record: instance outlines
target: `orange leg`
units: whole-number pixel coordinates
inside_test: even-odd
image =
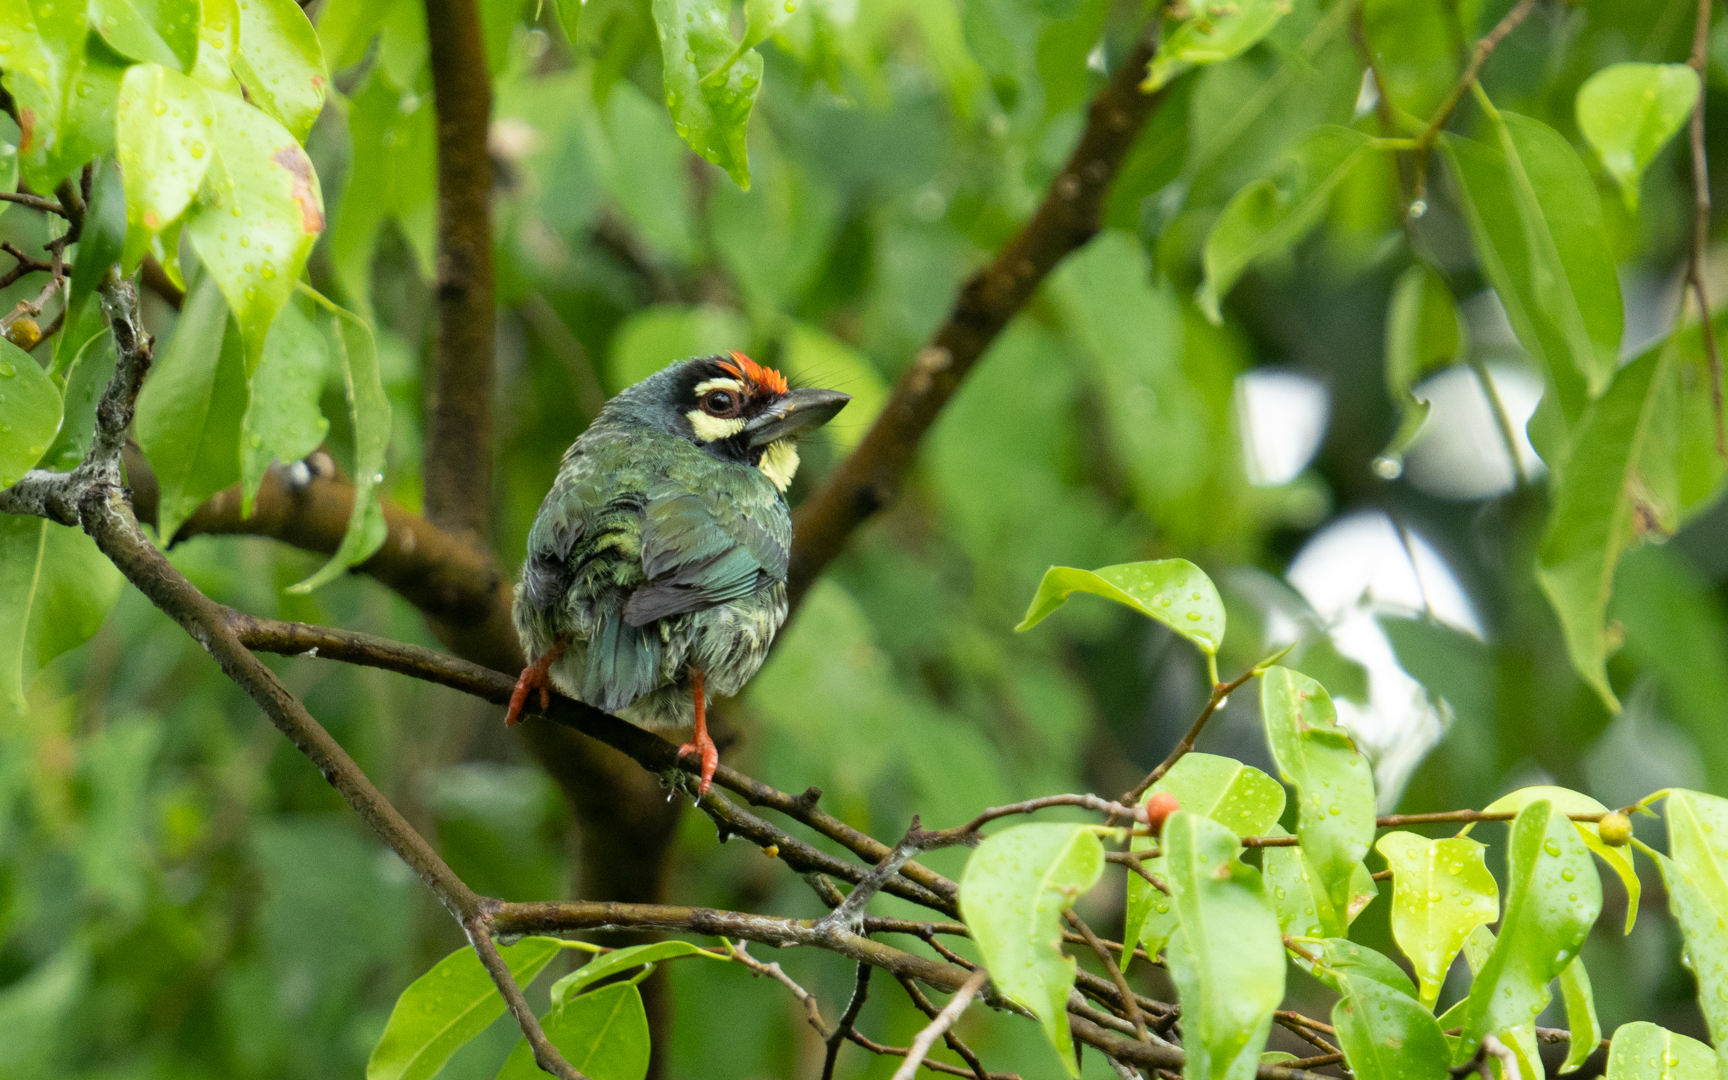
[[[680,757],[693,752],[700,755],[701,768],[698,798],[706,794],[710,789],[719,761],[717,748],[708,734],[705,719],[705,685],[704,674],[699,668],[691,667],[691,672],[694,700],[694,731],[693,740],[679,748],[678,753]]]
[[[519,722],[531,690],[538,690],[541,709],[549,708],[550,690],[549,668],[565,653],[570,640],[567,634],[556,639],[550,648],[531,664],[523,669],[515,685],[509,704],[505,720],[506,726],[513,726]]]

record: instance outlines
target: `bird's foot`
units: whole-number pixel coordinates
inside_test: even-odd
[[[701,767],[700,778],[697,795],[699,799],[707,794],[711,787],[719,762],[718,749],[703,726],[696,729],[694,740],[679,747],[677,755],[681,758],[691,753],[699,754]]]
[[[550,648],[531,664],[523,669],[514,687],[505,718],[505,726],[513,726],[519,723],[530,692],[538,690],[541,710],[549,709],[551,684],[549,673],[550,667],[561,657],[568,645],[568,637],[559,637]]]

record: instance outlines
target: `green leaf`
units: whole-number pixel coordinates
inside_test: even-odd
[[[214,157],[213,99],[199,82],[154,63],[137,65],[128,70],[122,83],[117,116],[117,153],[125,178],[127,224],[124,263],[134,267],[148,249],[149,241],[183,214],[198,193]]]
[[[327,371],[327,342],[310,315],[311,301],[298,297],[285,306],[269,331],[261,361],[250,382],[250,398],[241,423],[240,456],[243,516],[251,515],[253,498],[272,460],[288,463],[302,459],[320,446],[330,426],[318,407]]]
[[[276,121],[241,100],[224,95],[211,95],[213,129],[222,167],[234,187],[199,207],[185,226],[188,239],[224,294],[240,328],[248,377],[257,366],[271,324],[292,293],[310,251],[325,222],[321,191],[315,169],[296,139]]]
[[[1383,835],[1375,845],[1393,871],[1392,932],[1400,948],[1411,961],[1420,983],[1420,1001],[1431,1009],[1437,1001],[1448,970],[1473,928],[1498,920],[1498,888],[1484,861],[1486,846],[1467,838],[1430,839],[1403,830]]]
[[[78,528],[66,527],[40,518],[0,514],[0,610],[7,614],[0,621],[0,710],[22,713],[30,683],[38,671],[56,657],[82,644],[98,631],[117,598],[125,579],[88,536]]]
[[[1670,793],[1665,807],[1671,858],[1657,858],[1670,895],[1670,907],[1683,933],[1686,962],[1697,984],[1697,1000],[1715,1044],[1719,1070],[1728,1072],[1728,800],[1698,792],[1681,790]]]
[[[1604,231],[1597,192],[1581,160],[1563,136],[1534,120],[1507,112],[1489,115],[1490,144],[1443,134],[1440,144],[1461,188],[1463,209],[1479,262],[1500,298],[1519,341],[1544,368],[1557,394],[1561,412],[1570,426],[1583,412],[1587,401],[1605,389],[1617,367],[1623,317],[1618,280]]]
[[[1672,348],[1648,353],[1619,371],[1607,392],[1584,413],[1560,479],[1539,554],[1538,581],[1559,617],[1573,666],[1613,712],[1620,708],[1606,669],[1610,646],[1605,621],[1616,569],[1623,554],[1648,538],[1665,539],[1678,527],[1679,500],[1677,458],[1678,398]]]
[[[472,948],[462,948],[450,954],[408,986],[396,1001],[386,1025],[367,1063],[366,1080],[425,1080],[437,1074],[456,1051],[479,1034],[504,1012],[505,1002]],[[519,986],[526,986],[566,945],[555,938],[529,937],[498,950]]]
[[[1595,1051],[1601,1038],[1601,1031],[1588,974],[1580,954],[1561,973],[1558,981],[1568,1020],[1570,1039],[1568,1054],[1559,1071],[1564,1074],[1578,1070]]]
[[[1346,970],[1337,976],[1342,995],[1330,1014],[1347,1064],[1359,1080],[1441,1080],[1449,1076],[1450,1051],[1441,1028],[1430,1009],[1405,992],[1376,979],[1363,977]]]
[[[62,422],[62,403],[60,391],[49,376],[33,358],[8,340],[0,336],[0,488],[10,487],[38,462],[54,440]]]
[[[1710,1046],[1684,1035],[1669,1031],[1653,1023],[1639,1021],[1623,1025],[1615,1031],[1611,1042],[1606,1069],[1607,1080],[1718,1080],[1716,1055]]]
[[[190,73],[197,57],[200,16],[198,0],[89,0],[90,24],[117,53],[135,60],[164,66],[180,73]]]
[[[1223,824],[1239,837],[1261,835],[1275,826],[1284,809],[1286,796],[1283,787],[1267,774],[1235,760],[1204,753],[1188,753],[1146,792],[1145,802],[1162,793],[1175,797],[1180,808]],[[1176,916],[1165,893],[1137,874],[1127,874],[1124,941],[1144,944],[1149,955],[1155,958],[1176,926]],[[1142,863],[1151,875],[1162,879],[1166,873],[1161,855]],[[1151,837],[1133,836],[1129,850],[1148,850],[1153,842]]]
[[[1227,827],[1196,814],[1179,810],[1166,821],[1162,835],[1172,897],[1180,925],[1166,949],[1167,964],[1182,1007],[1186,1080],[1223,1080],[1228,1077],[1252,1076],[1276,1010],[1283,997],[1286,968],[1278,923],[1257,870],[1239,862],[1240,844]]]
[[[1242,0],[1238,2],[1206,1],[1193,6],[1194,14],[1164,38],[1148,68],[1148,75],[1141,85],[1144,92],[1156,91],[1189,69],[1231,59],[1246,51],[1265,37],[1292,8],[1291,0]]]
[[[127,228],[126,192],[120,170],[112,159],[99,159],[94,164],[91,195],[77,247],[63,324],[65,328],[55,341],[53,367],[56,373],[64,372],[88,340],[86,314],[89,302],[110,268],[121,261]],[[99,314],[92,311],[93,320],[106,337]]]
[[[1273,177],[1253,182],[1238,192],[1225,207],[1207,237],[1203,255],[1205,277],[1196,299],[1201,310],[1214,325],[1222,322],[1218,305],[1249,265],[1288,252],[1322,221],[1334,191],[1369,146],[1368,136],[1348,128],[1327,125],[1310,130],[1286,155]]]
[[[435,149],[434,110],[429,100],[397,88],[381,65],[374,68],[363,86],[350,102],[348,114],[353,156],[331,232],[331,258],[344,295],[363,314],[370,313],[373,262],[379,231],[387,221],[396,220],[415,255],[423,277],[432,278],[435,241]]]
[[[305,294],[328,312],[325,330],[331,353],[341,371],[355,445],[354,503],[347,532],[335,555],[313,575],[289,588],[288,592],[304,594],[330,581],[375,553],[386,537],[382,511],[372,496],[376,483],[381,480],[389,439],[391,408],[381,380],[374,337],[369,327],[358,317],[303,286]]]
[[[550,996],[554,1007],[561,1006],[592,983],[642,965],[651,965],[662,960],[691,956],[711,957],[716,955],[687,942],[679,940],[671,940],[619,949],[613,952],[597,955],[581,967],[557,980],[551,987]]]
[[[763,59],[758,53],[733,41],[728,28],[731,0],[653,0],[652,11],[660,39],[666,100],[677,134],[702,157],[725,170],[739,187],[748,190],[750,183],[746,146],[746,126],[763,78]]]
[[[592,993],[575,998],[541,1018],[544,1033],[578,1072],[592,1080],[643,1080],[648,1071],[650,1051],[650,1030],[638,987],[630,983],[604,987]],[[536,1064],[531,1047],[520,1039],[499,1073],[496,1080],[534,1080],[545,1075]]]
[[[1091,571],[1056,566],[1047,570],[1024,619],[1014,628],[1018,632],[1029,630],[1058,608],[1075,592],[1085,592],[1118,602],[1164,624],[1208,655],[1214,655],[1224,638],[1225,608],[1211,579],[1194,564],[1181,558],[1114,565]]]
[[[1294,937],[1318,938],[1326,934],[1318,912],[1333,910],[1333,905],[1323,886],[1321,877],[1311,869],[1308,859],[1298,845],[1266,848],[1262,854],[1263,876],[1284,934]],[[1358,863],[1350,877],[1350,894],[1345,911],[1351,921],[1378,895],[1378,888],[1365,864]],[[1290,835],[1280,826],[1274,826],[1266,834],[1276,836]]]
[[[237,0],[201,0],[202,20],[199,30],[198,56],[190,76],[207,88],[239,97],[243,91],[233,72],[233,66],[238,54],[240,16]]]
[[[1636,214],[1641,176],[1657,154],[1689,118],[1701,90],[1698,75],[1688,65],[1627,62],[1610,65],[1596,72],[1580,86],[1576,98],[1576,114],[1579,128],[1619,187],[1629,212]]]
[[[1498,938],[1472,986],[1462,1020],[1462,1036],[1453,1060],[1461,1062],[1474,1052],[1484,1035],[1531,1024],[1550,1000],[1548,985],[1575,957],[1601,909],[1601,887],[1585,845],[1567,817],[1548,800],[1537,800],[1524,808],[1513,823],[1508,855],[1508,896]]]
[[[328,90],[328,75],[316,31],[299,5],[292,0],[239,0],[239,41],[233,67],[249,93],[250,100],[303,143],[323,105]]]
[[[1385,340],[1385,370],[1388,395],[1402,412],[1398,430],[1381,457],[1398,463],[1427,418],[1429,403],[1413,395],[1413,387],[1429,372],[1448,366],[1465,354],[1464,329],[1449,288],[1439,274],[1426,263],[1414,263],[1396,280],[1388,310]]]
[[[204,276],[192,290],[166,349],[160,354],[140,394],[135,421],[136,438],[155,472],[159,488],[157,530],[161,543],[170,543],[180,525],[211,495],[239,479],[240,422],[247,405],[247,387],[239,339],[230,329],[228,309],[212,277]]]
[[[1296,830],[1311,870],[1318,875],[1325,894],[1315,897],[1322,905],[1318,914],[1327,936],[1344,937],[1349,918],[1353,876],[1374,837],[1376,809],[1371,767],[1339,725],[1327,691],[1310,677],[1276,665],[1262,675],[1262,713],[1269,745],[1283,779],[1297,789],[1299,816]]]
[[[97,405],[113,374],[116,361],[112,336],[104,332],[89,337],[72,361],[65,380],[63,417],[55,440],[42,457],[38,467],[63,472],[70,471],[82,461],[93,438]]]
[[[1573,821],[1574,825],[1588,848],[1612,868],[1619,877],[1628,897],[1628,910],[1624,933],[1630,934],[1634,926],[1641,890],[1641,884],[1629,848],[1608,846],[1600,838],[1598,824],[1592,821]],[[1538,799],[1545,799],[1551,802],[1557,811],[1567,814],[1603,814],[1609,808],[1588,795],[1566,788],[1554,786],[1533,786],[1516,790],[1496,800],[1486,808],[1486,812],[1517,812]]]
[[[964,919],[998,990],[1033,1012],[1071,1076],[1080,1076],[1068,1031],[1066,1005],[1075,977],[1076,961],[1062,952],[1061,914],[1098,880],[1104,864],[1103,848],[1096,833],[1087,826],[1057,823],[1035,823],[1013,827],[987,837],[968,860],[960,884],[960,904]]]
[[[12,97],[20,128],[18,150],[25,181],[35,191],[48,192],[93,157],[112,151],[115,137],[115,107],[127,61],[115,54],[100,38],[86,31],[84,3],[33,0],[0,5],[0,54],[7,58],[1,78]]]

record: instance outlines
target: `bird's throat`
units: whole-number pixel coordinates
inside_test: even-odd
[[[757,467],[767,476],[780,492],[784,493],[790,485],[800,462],[794,439],[784,438],[770,444],[763,450]]]

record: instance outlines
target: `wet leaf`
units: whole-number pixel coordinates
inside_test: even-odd
[[[1274,1012],[1283,998],[1286,965],[1277,919],[1266,896],[1259,872],[1239,861],[1240,844],[1227,827],[1202,816],[1179,810],[1168,819],[1162,832],[1170,885],[1179,925],[1166,950],[1167,963],[1182,1008],[1184,1044],[1188,1057],[1183,1074],[1190,1080],[1218,1080],[1251,1073],[1265,1044]]]
[[[62,422],[62,395],[47,373],[28,353],[0,336],[0,489],[11,486],[36,464],[53,442]]]
[[[660,38],[666,101],[678,135],[704,159],[724,169],[739,187],[748,190],[750,181],[745,139],[747,125],[763,76],[763,59],[757,52],[732,40],[728,26],[731,5],[729,0],[653,0],[652,12]]]
[[[1641,893],[1641,883],[1636,871],[1630,848],[1609,846],[1600,839],[1598,823],[1592,821],[1573,821],[1587,847],[1615,871],[1628,895],[1628,910],[1624,932],[1630,934],[1634,926]],[[1485,809],[1490,812],[1516,812],[1537,799],[1547,799],[1561,812],[1568,814],[1600,814],[1608,812],[1608,807],[1588,795],[1570,789],[1554,786],[1533,786],[1516,790],[1496,800]]]
[[[65,328],[54,343],[54,371],[63,373],[93,333],[106,333],[99,314],[88,304],[110,268],[121,261],[127,229],[126,193],[121,174],[114,161],[105,159],[95,162],[91,196],[77,247],[64,319]]]
[[[1097,881],[1103,869],[1103,848],[1097,835],[1086,826],[1055,823],[1018,825],[987,837],[970,857],[960,883],[960,903],[964,919],[998,990],[1032,1011],[1072,1077],[1080,1075],[1068,1031],[1066,1003],[1075,979],[1076,961],[1062,952],[1061,914]]]
[[[250,397],[241,425],[240,454],[243,516],[250,516],[254,494],[273,460],[289,463],[300,460],[318,448],[330,428],[319,407],[327,370],[327,344],[324,336],[312,320],[310,299],[296,298],[284,307],[269,331],[260,363],[250,383]]]
[[[327,93],[328,77],[317,33],[299,5],[292,0],[238,0],[239,28],[238,50],[233,63],[234,71],[245,85],[252,102],[283,125],[299,141],[303,143],[321,109]]]
[[[1092,571],[1052,566],[1046,573],[1024,619],[1014,629],[1021,632],[1032,628],[1063,604],[1073,592],[1084,592],[1116,601],[1162,623],[1209,655],[1215,654],[1224,637],[1225,611],[1214,584],[1197,566],[1181,558],[1115,565]]]
[[[1601,1031],[1589,977],[1581,954],[1573,960],[1559,976],[1559,986],[1567,1016],[1570,1038],[1568,1054],[1559,1071],[1563,1074],[1577,1071],[1595,1051],[1601,1038]]]
[[[1353,878],[1374,837],[1376,809],[1371,767],[1338,723],[1331,699],[1321,685],[1302,673],[1274,665],[1262,675],[1261,709],[1268,742],[1283,779],[1297,789],[1298,820],[1297,831],[1310,870],[1318,876],[1323,889],[1318,916],[1327,936],[1344,937],[1349,920]]]
[[[14,110],[20,121],[19,159],[25,181],[36,192],[48,192],[94,156],[111,152],[115,144],[115,111],[121,79],[129,63],[85,27],[85,4],[48,0],[0,5],[0,55],[7,57],[0,79],[13,99]]]
[[[655,963],[669,959],[693,956],[713,956],[714,954],[682,940],[671,940],[624,948],[595,956],[579,968],[557,980],[551,987],[550,996],[554,1007],[562,1006],[593,983],[646,964],[650,971]]]
[[[1441,1028],[1430,1009],[1408,994],[1382,981],[1345,971],[1336,978],[1342,995],[1332,1010],[1331,1019],[1347,1064],[1359,1080],[1441,1080],[1448,1077],[1449,1049]]]
[[[198,0],[90,0],[89,11],[91,26],[120,55],[139,61],[161,65],[181,73],[190,73],[197,55],[200,14]]]
[[[1606,1068],[1607,1080],[1718,1080],[1716,1053],[1706,1044],[1648,1022],[1639,1021],[1626,1024],[1617,1029],[1612,1038]]]
[[[1164,39],[1150,64],[1141,89],[1149,92],[1162,88],[1179,75],[1193,68],[1232,59],[1258,43],[1292,8],[1290,0],[1243,0],[1236,2],[1205,0],[1192,6],[1194,14]]]
[[[1601,888],[1587,849],[1570,821],[1549,800],[1538,800],[1525,807],[1513,822],[1508,854],[1508,893],[1499,935],[1473,983],[1461,1021],[1463,1032],[1453,1061],[1462,1061],[1474,1052],[1484,1035],[1531,1024],[1550,1000],[1549,984],[1575,957],[1601,909]]]
[[[125,579],[85,532],[40,518],[0,514],[0,608],[7,616],[0,619],[0,713],[23,714],[25,697],[37,672],[55,658],[87,641],[101,626],[118,597]]]
[[[408,986],[395,1003],[384,1031],[368,1059],[366,1080],[425,1080],[437,1074],[456,1051],[482,1032],[505,1011],[505,1002],[471,947],[456,950]],[[566,945],[554,938],[530,937],[498,950],[519,985],[526,986]]]
[[[1400,949],[1409,957],[1419,979],[1421,1002],[1432,1010],[1451,964],[1474,927],[1498,920],[1498,888],[1484,861],[1486,846],[1467,838],[1429,839],[1404,830],[1383,835],[1375,845],[1393,871],[1392,930]]]
[[[1595,72],[1579,88],[1576,99],[1576,114],[1579,128],[1619,186],[1628,211],[1636,214],[1642,174],[1661,149],[1685,124],[1701,91],[1698,75],[1688,65],[1627,62],[1609,65]]]
[[[610,985],[554,1008],[541,1020],[544,1032],[573,1068],[591,1080],[643,1080],[648,1071],[650,1051],[650,1031],[640,992],[634,984]],[[499,1073],[496,1080],[536,1080],[546,1074],[536,1064],[529,1044],[520,1039]]]
[[[1398,463],[1427,418],[1429,403],[1415,396],[1412,389],[1426,374],[1452,364],[1465,354],[1464,329],[1449,288],[1439,274],[1424,262],[1409,266],[1398,278],[1389,304],[1385,340],[1385,374],[1388,394],[1401,411],[1401,419],[1396,433],[1381,457]]]
[[[1686,960],[1697,985],[1697,1000],[1715,1044],[1719,1071],[1728,1071],[1728,800],[1698,792],[1681,790],[1668,795],[1666,813],[1671,858],[1657,858],[1670,895],[1670,907],[1683,933]]]
[[[197,195],[215,155],[214,105],[206,89],[191,78],[156,64],[139,64],[128,70],[122,83],[117,114],[117,154],[125,179],[127,225],[124,265],[134,268],[148,250],[150,240],[182,216]]]

